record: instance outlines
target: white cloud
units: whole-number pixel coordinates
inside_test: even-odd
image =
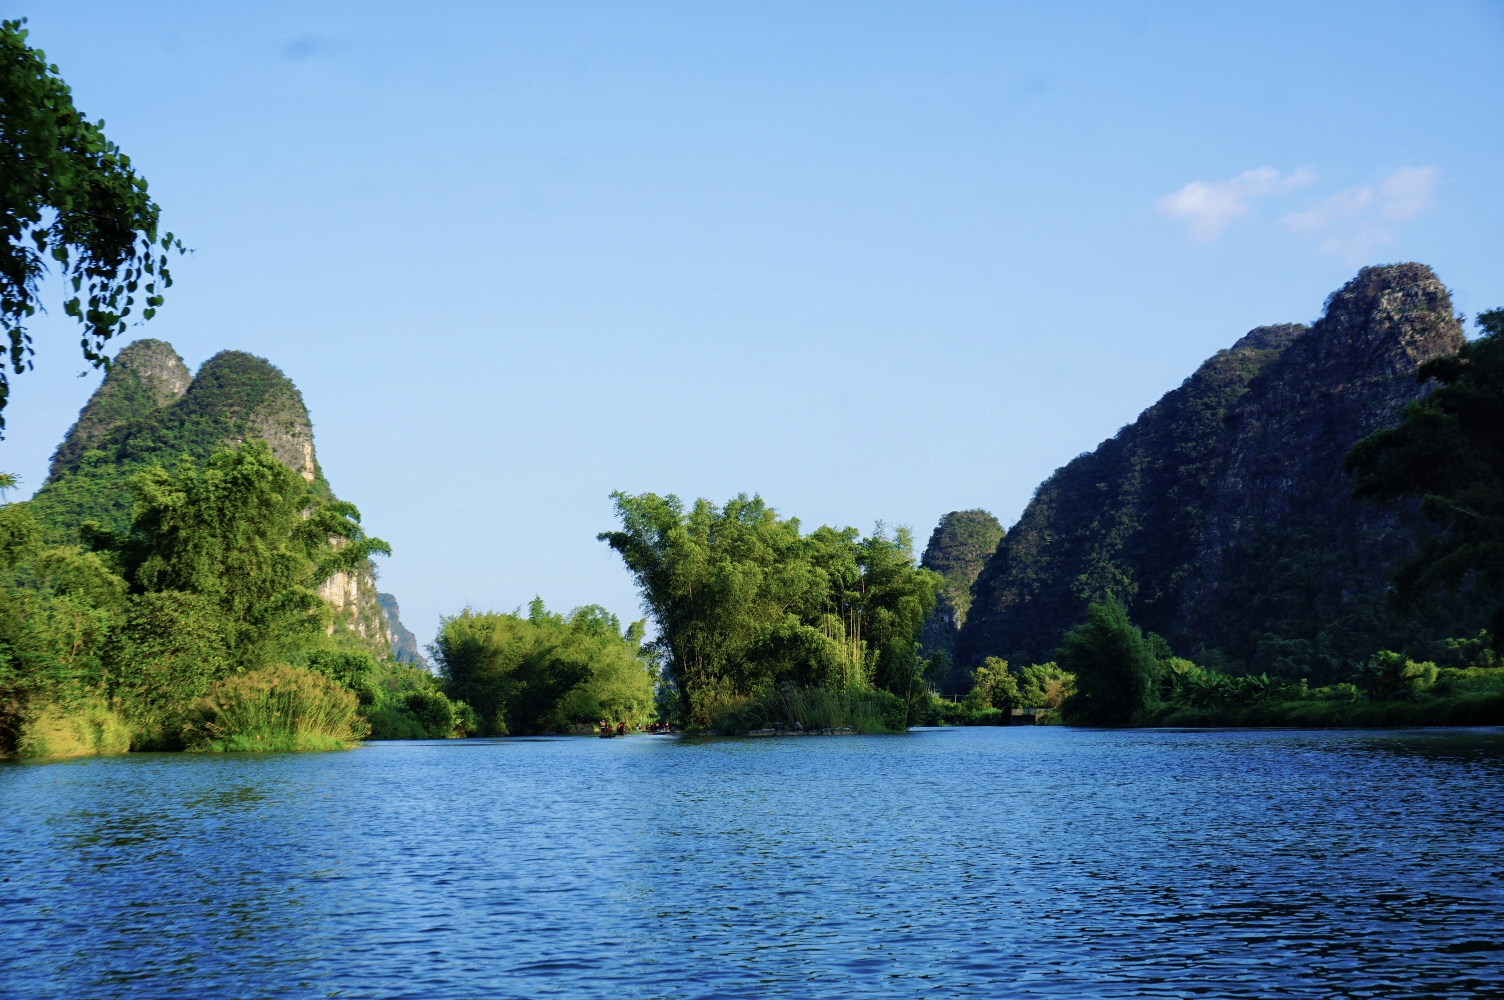
[[[1315,174],[1302,167],[1285,176],[1271,167],[1260,167],[1243,173],[1231,180],[1214,182],[1196,181],[1187,184],[1176,192],[1159,198],[1155,204],[1158,211],[1168,216],[1187,220],[1190,234],[1197,239],[1208,240],[1216,236],[1235,220],[1251,211],[1251,199],[1278,194],[1311,181]]]
[[[1317,246],[1318,251],[1338,256],[1348,263],[1360,263],[1379,248],[1395,241],[1387,224],[1405,221],[1429,209],[1433,203],[1438,171],[1434,166],[1400,169],[1376,185],[1351,188],[1328,197],[1307,210],[1286,215],[1279,221],[1291,232],[1327,236]]]

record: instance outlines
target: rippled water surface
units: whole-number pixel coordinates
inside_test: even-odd
[[[701,741],[654,737],[377,744],[344,753],[265,756],[139,755],[0,768],[0,994],[17,997],[174,996],[520,997],[1323,996],[1504,996],[1504,735],[1495,730],[1376,733],[1092,731],[1017,728],[922,731],[903,736]]]

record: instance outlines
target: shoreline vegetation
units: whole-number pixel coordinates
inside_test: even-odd
[[[935,607],[941,576],[917,564],[907,530],[803,529],[755,497],[686,505],[675,497],[614,495],[623,530],[601,534],[636,577],[659,633],[648,642],[646,619],[627,625],[598,605],[551,613],[540,598],[511,614],[466,610],[443,619],[431,651],[438,674],[402,663],[319,596],[321,583],[388,548],[362,531],[359,511],[285,465],[259,439],[215,451],[201,465],[184,456],[173,473],[154,463],[124,478],[134,500],[127,532],[79,524],[72,542],[55,543],[24,501],[0,506],[0,748],[7,757],[59,757],[156,749],[206,753],[341,749],[372,739],[425,739],[594,732],[602,720],[631,732],[658,722],[690,735],[897,734],[914,727],[1037,724],[1137,727],[1385,727],[1504,725],[1504,665],[1489,631],[1445,642],[1437,660],[1380,649],[1336,685],[1223,673],[1178,656],[1166,639],[1136,627],[1115,597],[1094,601],[1049,662],[1016,667],[994,656],[967,672],[965,697],[936,693],[959,672],[944,648],[922,656],[921,633]]]
[[[156,455],[178,449],[172,470],[159,457],[119,465],[102,449],[82,449],[75,472],[64,471],[32,501],[0,504],[0,755],[15,758],[168,750],[204,753],[340,749],[371,739],[426,739],[595,732],[603,722],[633,732],[658,722],[689,734],[900,733],[913,727],[1036,724],[1136,727],[1387,727],[1504,725],[1504,663],[1494,629],[1350,660],[1334,683],[1216,669],[1228,661],[1214,649],[1207,664],[1179,655],[1170,640],[1136,626],[1110,587],[1096,597],[1047,662],[1014,665],[995,655],[958,665],[949,643],[926,645],[940,613],[954,634],[967,608],[954,580],[917,562],[908,529],[804,528],[752,495],[717,504],[671,496],[613,494],[620,529],[599,534],[634,576],[657,635],[649,642],[647,618],[626,625],[599,605],[553,613],[539,598],[509,614],[468,609],[442,619],[431,652],[437,673],[396,661],[385,632],[324,596],[328,581],[365,572],[390,547],[365,533],[356,506],[336,498],[320,474],[288,464],[264,439],[212,446],[157,424]],[[1504,314],[1493,313],[1487,335],[1467,345],[1463,372],[1408,410],[1398,426],[1364,439],[1351,451],[1360,494],[1403,499],[1408,493],[1385,448],[1435,453],[1436,416],[1492,375],[1483,360],[1504,371]],[[1429,537],[1397,574],[1396,606],[1421,601],[1437,584],[1492,586],[1491,536],[1477,537],[1484,512],[1503,523],[1492,489],[1462,483],[1448,502],[1479,515],[1463,522],[1459,545]],[[205,366],[283,379],[260,359],[219,356]],[[949,517],[986,541],[992,528],[983,518]]]
[[[1267,726],[1312,728],[1504,724],[1504,663],[1490,629],[1462,638],[1426,640],[1426,660],[1411,650],[1378,650],[1330,684],[1221,671],[1178,655],[1168,640],[1138,628],[1110,590],[1094,601],[1048,662],[1017,666],[991,655],[967,670],[944,644],[925,653],[924,639],[949,580],[915,561],[910,531],[804,528],[754,496],[686,504],[675,496],[614,494],[621,529],[600,534],[635,577],[658,634],[647,642],[647,619],[626,625],[599,605],[551,613],[540,598],[511,614],[467,610],[443,619],[431,651],[437,674],[397,661],[385,637],[322,597],[323,584],[391,550],[362,529],[360,512],[253,438],[198,459],[185,446],[171,472],[159,461],[112,467],[102,451],[82,451],[78,475],[103,475],[129,498],[128,517],[101,523],[80,503],[61,521],[51,497],[75,486],[67,473],[37,501],[0,505],[0,754],[14,758],[150,751],[336,750],[370,740],[595,732],[604,721],[632,732],[658,722],[690,734],[730,735],[829,732],[881,734],[925,726],[1061,723],[1091,726]],[[1426,558],[1461,558],[1434,539],[1399,572],[1423,580]],[[1406,421],[1425,420],[1451,399],[1444,387],[1406,413]],[[1367,438],[1353,453],[1374,469],[1385,457]],[[1493,328],[1468,348],[1473,360],[1499,345]],[[1404,424],[1375,437],[1402,448]],[[945,597],[954,630],[965,602]],[[1494,501],[1485,493],[1464,500],[1481,511]],[[1464,578],[1487,580],[1485,563]]]

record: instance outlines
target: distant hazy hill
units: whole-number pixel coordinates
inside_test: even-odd
[[[1470,599],[1444,600],[1419,620],[1401,620],[1384,603],[1387,574],[1411,548],[1415,525],[1349,501],[1350,481],[1340,468],[1343,455],[1358,438],[1395,421],[1406,403],[1427,390],[1415,382],[1415,369],[1428,358],[1456,351],[1464,340],[1447,292],[1429,267],[1406,264],[1365,269],[1331,298],[1317,324],[1260,327],[1205,362],[1196,373],[1091,453],[1079,456],[1047,479],[987,562],[973,588],[973,605],[958,638],[956,656],[964,665],[994,654],[1025,662],[1047,660],[1090,600],[1112,592],[1127,604],[1134,621],[1168,638],[1179,653],[1232,670],[1265,671],[1325,683],[1378,648],[1423,647],[1444,637],[1474,633],[1483,625],[1482,605]]]
[[[396,597],[387,593],[377,593],[377,599],[389,632],[393,654],[398,661],[413,664],[429,670],[429,664],[421,652],[416,635],[401,622],[399,606]]]
[[[120,350],[106,376],[53,456],[49,478],[28,506],[56,542],[74,541],[86,520],[119,534],[129,530],[131,498],[126,479],[153,461],[172,469],[184,454],[200,464],[219,448],[253,438],[266,440],[275,456],[326,495],[331,492],[316,459],[310,418],[299,390],[281,371],[264,359],[238,351],[224,351],[205,362],[193,377],[169,343],[141,339]],[[347,617],[351,627],[373,642],[391,643],[391,632],[376,596],[374,568],[356,574],[337,573],[321,589],[321,596]]]

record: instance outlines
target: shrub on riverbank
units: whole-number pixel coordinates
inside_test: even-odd
[[[1357,673],[1360,677],[1386,673],[1415,681],[1414,685],[1392,690],[1392,680],[1380,680],[1375,688],[1388,694],[1377,697],[1349,683],[1308,690],[1303,684],[1278,683],[1265,677],[1231,678],[1206,672],[1200,688],[1222,691],[1197,698],[1187,694],[1159,704],[1136,719],[1136,725],[1197,728],[1206,727],[1377,728],[1449,726],[1504,725],[1504,668],[1436,668],[1434,664],[1392,663],[1393,653]]]
[[[318,673],[286,666],[278,666],[220,680],[195,706],[183,736],[188,751],[207,752],[319,750],[344,749],[364,739],[370,728],[358,712],[358,699],[351,690]]]
[[[791,728],[797,723],[806,730],[849,728],[859,733],[893,733],[906,731],[909,719],[905,702],[890,692],[879,689],[834,691],[818,687],[804,688],[784,685],[764,695],[724,699],[710,708],[709,732],[722,735],[739,735],[754,730],[773,728],[778,725]]]
[[[96,699],[86,699],[70,704],[48,703],[33,707],[29,717],[22,722],[17,736],[14,755],[21,758],[44,757],[69,757],[96,754],[124,753],[130,749],[131,731],[124,719]]]

